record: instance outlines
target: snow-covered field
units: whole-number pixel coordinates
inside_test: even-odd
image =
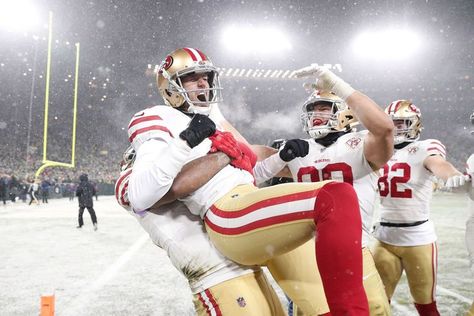
[[[66,199],[52,200],[47,204],[29,206],[20,202],[0,206],[0,315],[38,315],[40,308],[40,296],[55,293],[56,315],[193,315],[191,296],[185,280],[170,264],[164,252],[152,244],[135,220],[119,207],[112,197],[101,196],[95,205],[99,223],[99,231],[93,231],[88,212],[84,212],[85,225],[81,230],[76,229],[77,221],[77,200],[72,202]],[[433,200],[433,215],[439,238],[439,264],[438,305],[442,315],[463,315],[474,298],[474,277],[469,273],[467,256],[464,244],[465,220],[467,216],[467,202],[465,196],[446,193],[436,193]],[[394,315],[416,315],[404,277],[392,302]]]

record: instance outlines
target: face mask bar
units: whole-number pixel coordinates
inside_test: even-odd
[[[123,171],[127,169],[132,166],[134,162],[136,157],[136,153],[132,146],[131,146],[127,148],[127,149],[123,154],[122,160],[120,164],[121,168],[121,171]]]
[[[334,129],[338,125],[337,116],[337,107],[336,102],[323,100],[317,100],[311,103],[303,105],[303,112],[300,117],[301,122],[303,127],[303,130],[308,133],[311,137],[316,139],[325,137],[327,134],[339,131]],[[324,104],[331,105],[331,111],[329,112],[313,111],[314,107],[319,103]],[[317,126],[312,125],[316,117],[327,121],[325,124]]]
[[[223,100],[221,91],[222,91],[218,72],[215,67],[207,65],[196,65],[198,66],[188,68],[182,71],[178,71],[172,78],[166,70],[162,70],[163,77],[168,80],[169,84],[168,89],[171,92],[176,92],[183,96],[184,100],[189,106],[186,111],[189,113],[198,113],[207,115],[210,111],[213,104],[222,102]],[[208,73],[209,88],[186,91],[183,87],[181,78],[192,73]],[[209,100],[199,100],[191,101],[189,97],[189,92],[198,92],[205,95],[208,93],[209,97]]]
[[[402,118],[392,117],[395,126],[394,135],[394,144],[396,145],[405,142],[414,142],[420,138],[420,133],[415,130],[415,126],[417,119],[416,117],[408,118]],[[403,122],[403,127],[397,127],[399,122]]]

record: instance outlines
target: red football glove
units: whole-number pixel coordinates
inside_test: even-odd
[[[242,153],[242,156],[234,160],[232,160],[230,164],[237,168],[248,171],[249,173],[253,175],[253,168],[255,165],[257,161],[257,157],[253,151],[245,144],[241,142],[237,142],[237,144]]]
[[[208,138],[212,141],[212,145],[210,151],[212,153],[220,151],[228,155],[231,160],[236,159],[242,156],[242,153],[235,139],[231,133],[227,132],[216,131],[214,135],[213,135]]]
[[[235,167],[247,171],[253,175],[253,168],[257,161],[257,157],[250,147],[243,143],[236,140],[230,132],[226,132],[216,131],[214,135],[213,135],[208,138],[212,141],[212,145],[210,151],[212,153],[220,151],[228,155],[231,160],[230,164]]]
[[[249,146],[244,143],[240,142],[237,142],[240,149],[243,154],[244,155],[248,157],[252,167],[254,167],[257,161],[257,156]]]
[[[253,167],[250,160],[248,156],[244,155],[242,155],[242,156],[238,158],[231,161],[230,164],[235,167],[239,169],[245,170],[249,172],[249,173],[253,175]]]

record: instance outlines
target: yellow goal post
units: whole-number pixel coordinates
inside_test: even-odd
[[[52,25],[53,15],[51,11],[49,14],[49,24],[47,61],[46,78],[44,114],[43,152],[43,157],[42,164],[35,173],[35,179],[38,179],[41,173],[48,167],[58,167],[75,168],[75,156],[76,134],[77,104],[78,77],[79,65],[80,43],[75,43],[76,51],[75,71],[74,82],[73,107],[73,123],[72,134],[71,157],[71,161],[70,163],[54,161],[47,158],[48,125],[49,95],[49,94],[51,63],[52,33]]]

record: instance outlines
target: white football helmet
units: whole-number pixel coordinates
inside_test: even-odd
[[[394,141],[395,145],[406,142],[413,142],[419,139],[423,126],[421,120],[421,111],[411,101],[405,100],[398,100],[393,102],[385,109],[385,113],[389,115],[395,124]],[[399,124],[401,120],[404,124]]]
[[[324,137],[330,133],[344,131],[351,131],[354,126],[358,124],[357,119],[353,113],[348,107],[346,103],[340,98],[331,92],[316,90],[303,105],[302,110],[303,112],[300,117],[303,129],[311,137],[315,139],[319,139]],[[331,111],[328,113],[314,111],[315,105],[326,104],[331,106]],[[321,124],[321,120],[326,122]]]
[[[222,101],[221,92],[222,89],[220,83],[217,69],[206,55],[197,49],[191,48],[180,48],[169,54],[161,64],[158,70],[157,77],[157,83],[160,95],[162,96],[166,104],[175,108],[179,108],[186,104],[189,106],[181,111],[188,113],[198,113],[208,115],[211,109],[212,104],[217,103]],[[181,77],[196,73],[206,73],[208,76],[209,89],[201,89],[193,91],[205,94],[209,94],[208,100],[203,99],[198,101],[191,101],[187,92],[183,87]]]

